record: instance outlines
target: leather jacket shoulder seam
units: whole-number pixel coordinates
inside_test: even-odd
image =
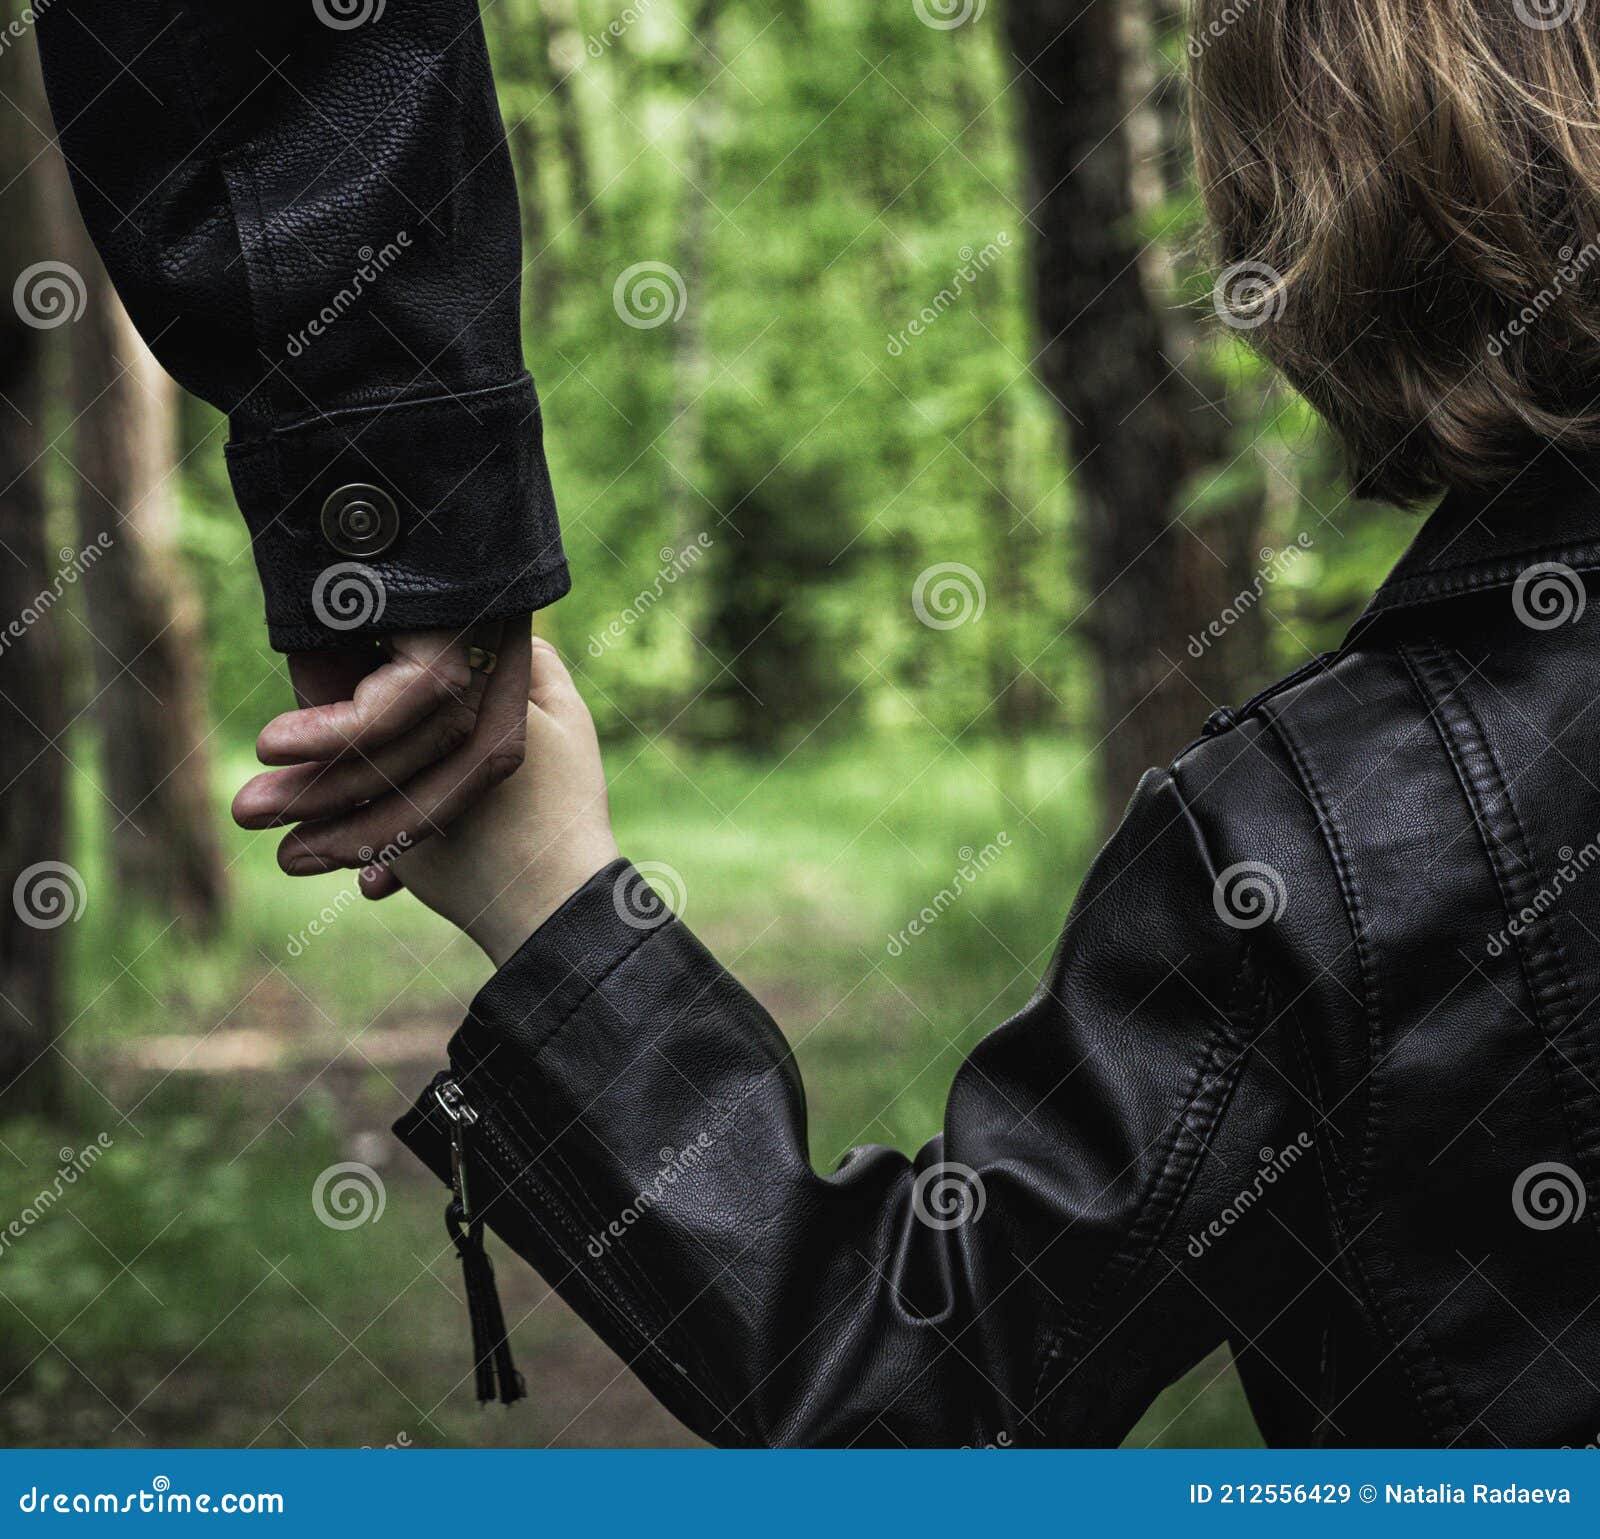
[[[1382,1102],[1375,1089],[1378,1068],[1382,1060],[1382,1011],[1377,960],[1365,918],[1365,906],[1337,812],[1302,743],[1282,713],[1272,710],[1267,717],[1285,748],[1305,790],[1336,873],[1355,945],[1368,1035],[1366,1067],[1362,1077],[1367,1086],[1367,1107],[1355,1179],[1349,1186],[1349,1201],[1369,1209],[1371,1205]],[[1359,1234],[1346,1251],[1380,1329],[1393,1344],[1423,1420],[1442,1440],[1460,1428],[1453,1390],[1421,1320],[1402,1330],[1375,1282],[1367,1274],[1358,1252]],[[1442,1400],[1446,1420],[1439,1419]]]
[[[1261,717],[1282,746],[1317,825],[1321,841],[1333,868],[1357,955],[1357,972],[1362,994],[1362,1015],[1367,1024],[1366,1079],[1369,1085],[1378,1064],[1382,1026],[1377,964],[1362,892],[1332,800],[1298,736],[1274,702],[1263,702]],[[1370,1312],[1380,1333],[1395,1343],[1420,1410],[1429,1423],[1428,1396],[1404,1347],[1405,1335],[1395,1329],[1362,1260],[1356,1240],[1349,1241],[1343,1252],[1358,1284],[1363,1312]],[[1376,1127],[1370,1091],[1354,1179],[1345,1184],[1352,1202],[1365,1203],[1370,1197],[1376,1154]],[[1348,1233],[1357,1226],[1347,1225],[1336,1197],[1324,1179],[1330,1219],[1337,1231]],[[1435,1384],[1443,1377],[1435,1355],[1433,1364]],[[1343,1167],[1331,1147],[1327,1156]]]
[[[1434,638],[1400,650],[1424,698],[1465,797],[1500,899],[1508,916],[1533,910],[1535,919],[1512,933],[1542,1048],[1540,1055],[1553,1082],[1575,1150],[1592,1166],[1600,1146],[1600,1128],[1582,1116],[1583,1095],[1570,1084],[1574,1072],[1587,1086],[1595,1083],[1598,1071],[1580,1035],[1552,1056],[1550,1048],[1572,1022],[1576,994],[1566,950],[1550,916],[1539,911],[1534,901],[1540,881],[1523,822],[1501,764],[1451,662],[1450,651]],[[1448,707],[1461,729],[1472,734],[1471,753],[1464,753],[1446,716]],[[1428,673],[1449,689],[1442,696]]]
[[[1371,1205],[1377,1149],[1377,1127],[1382,1104],[1374,1089],[1381,1056],[1382,1019],[1376,955],[1367,926],[1364,901],[1338,815],[1306,751],[1282,712],[1267,710],[1264,714],[1289,756],[1312,809],[1336,875],[1356,951],[1367,1037],[1366,1068],[1361,1080],[1367,1085],[1367,1102],[1354,1180],[1349,1185],[1349,1200],[1366,1208]],[[1407,1330],[1399,1329],[1390,1309],[1360,1261],[1355,1241],[1347,1251],[1382,1333],[1394,1344],[1421,1416],[1436,1433],[1447,1433],[1460,1425],[1454,1395],[1437,1354],[1420,1323]],[[1450,1425],[1441,1422],[1435,1408],[1441,1398],[1446,1402]]]
[[[1222,867],[1213,856],[1208,839],[1194,810],[1193,800],[1182,784],[1179,764],[1175,761],[1165,773],[1177,797],[1183,817],[1199,852],[1209,877],[1215,882]]]
[[[1362,996],[1362,1012],[1367,1028],[1366,1075],[1370,1077],[1378,1061],[1378,1047],[1381,1030],[1377,962],[1367,924],[1366,906],[1338,815],[1313,764],[1283,712],[1268,708],[1262,714],[1283,747],[1312,813],[1336,877],[1352,936]],[[1375,1156],[1373,1121],[1369,1112],[1355,1174],[1358,1187],[1363,1193],[1369,1189]]]
[[[1132,1223],[1084,1292],[1084,1303],[1041,1341],[1032,1399],[1032,1414],[1043,1418],[1045,1402],[1081,1359],[1093,1327],[1118,1295],[1109,1282],[1114,1276],[1134,1276],[1155,1252],[1168,1223],[1177,1211],[1226,1108],[1249,1050],[1249,1028],[1258,1017],[1267,994],[1264,974],[1254,964],[1257,949],[1247,938],[1240,948],[1224,1016],[1212,1024],[1196,1057],[1192,1083],[1183,1103],[1174,1116],[1164,1148],[1145,1187]],[[1203,830],[1180,783],[1176,763],[1161,774],[1178,799],[1180,811],[1206,871],[1214,881],[1218,868]],[[1203,1131],[1196,1135],[1185,1160],[1184,1133],[1208,1088],[1221,1091],[1213,1096]],[[1223,1048],[1235,1043],[1241,1044],[1230,1063],[1217,1064]],[[1052,1387],[1046,1388],[1052,1369],[1070,1357],[1070,1362]],[[1257,982],[1253,999],[1246,999],[1250,982]]]

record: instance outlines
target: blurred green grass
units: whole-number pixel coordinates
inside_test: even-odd
[[[355,900],[348,875],[293,883],[276,872],[272,835],[229,834],[235,915],[221,937],[199,945],[159,921],[92,902],[72,933],[70,1054],[77,1116],[73,1130],[10,1125],[0,1157],[0,1215],[19,1213],[66,1156],[105,1133],[111,1148],[48,1213],[0,1252],[0,1437],[11,1443],[517,1444],[684,1441],[669,1421],[524,1267],[502,1262],[500,1273],[533,1400],[511,1416],[479,1415],[461,1381],[467,1350],[457,1276],[440,1221],[442,1193],[386,1133],[435,1063],[487,966],[472,946],[404,896],[376,906]],[[793,1042],[807,1081],[814,1158],[821,1169],[864,1140],[913,1148],[937,1129],[950,1079],[964,1052],[1028,998],[1092,848],[1094,804],[1078,748],[1062,739],[970,746],[939,734],[802,745],[776,767],[625,737],[606,748],[620,843],[635,859],[664,863],[687,920],[773,1011]],[[1226,1358],[1203,1365],[1152,1409],[1133,1442],[1250,1445],[1257,1438]],[[309,1197],[318,1173],[342,1158],[375,1165],[386,1186],[382,1219],[342,1232],[317,1221]],[[1000,853],[924,934],[889,944],[977,850]],[[82,856],[91,895],[102,852],[88,838]],[[243,759],[221,765],[219,780],[235,785],[250,768]],[[78,803],[91,827],[96,788],[79,780]]]

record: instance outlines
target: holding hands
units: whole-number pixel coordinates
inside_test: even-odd
[[[592,717],[554,647],[537,637],[531,642],[530,681],[522,706],[530,769],[496,784],[442,836],[405,853],[391,870],[419,900],[468,933],[499,968],[588,879],[618,857],[600,751]]]
[[[234,817],[246,829],[295,825],[279,845],[279,864],[292,876],[360,866],[363,895],[380,899],[404,887],[468,933],[499,966],[586,880],[618,855],[593,719],[552,645],[529,635],[527,620],[511,620],[487,637],[494,647],[439,631],[396,636],[388,656],[329,651],[294,655],[290,666],[301,708],[277,717],[259,734],[257,755],[275,768],[253,777],[234,798]],[[515,775],[526,754],[534,758],[538,773]]]
[[[420,844],[454,821],[522,763],[530,665],[529,618],[524,616],[459,632],[440,630],[408,632],[357,647],[291,653],[288,666],[299,707],[270,721],[257,738],[258,758],[273,768],[252,778],[234,797],[233,816],[245,828],[291,827],[278,848],[279,865],[291,876],[315,875],[341,868],[362,867],[365,895],[378,898],[398,889],[388,865],[396,852]]]

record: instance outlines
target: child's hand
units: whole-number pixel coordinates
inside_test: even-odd
[[[521,772],[502,782],[439,835],[400,857],[391,869],[420,900],[470,934],[498,966],[503,965],[535,929],[596,872],[618,857],[593,719],[553,647],[535,637],[530,678],[526,760]],[[381,896],[385,879],[363,872],[362,882]]]

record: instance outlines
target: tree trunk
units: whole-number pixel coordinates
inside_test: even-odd
[[[552,223],[548,212],[546,158],[549,152],[544,120],[550,113],[551,80],[543,14],[535,0],[502,0],[484,13],[494,48],[505,111],[508,141],[517,180],[522,227],[525,292],[535,330],[542,333],[548,326],[560,287],[559,263],[551,241]]]
[[[526,270],[525,291],[536,326],[546,326],[559,290],[559,262],[551,246],[543,196],[541,167],[542,137],[535,116],[529,115],[514,122],[511,127],[509,141],[517,181],[522,224],[523,260]]]
[[[112,872],[118,894],[178,919],[192,934],[213,930],[224,907],[226,883],[213,812],[199,603],[178,554],[175,487],[177,427],[176,388],[139,339],[76,217],[70,214],[77,263],[88,284],[86,314],[73,328],[71,405],[74,427],[75,503],[82,542],[109,550],[84,588],[94,664],[104,792],[115,812],[110,844]]]
[[[1193,273],[1173,245],[1153,241],[1146,245],[1147,282],[1160,299],[1170,356],[1176,358],[1195,390],[1194,453],[1202,464],[1228,471],[1225,490],[1209,497],[1203,515],[1192,509],[1184,518],[1210,555],[1222,568],[1221,605],[1253,585],[1262,565],[1262,544],[1272,527],[1268,488],[1280,474],[1260,442],[1245,447],[1239,424],[1258,418],[1263,406],[1259,386],[1233,387],[1205,358],[1194,310],[1183,303],[1179,285]],[[1134,204],[1146,228],[1152,227],[1162,204],[1194,196],[1184,68],[1170,63],[1162,46],[1185,37],[1185,9],[1163,0],[1124,0],[1120,13],[1128,74],[1129,126],[1135,152]],[[1225,638],[1204,649],[1201,659],[1188,658],[1191,682],[1214,704],[1228,703],[1254,691],[1269,672],[1267,604],[1254,603],[1234,610]]]
[[[1014,799],[1020,802],[1025,794],[1027,733],[1042,721],[1050,702],[1038,677],[1029,668],[1014,626],[1030,605],[1027,575],[1049,556],[1031,511],[1017,447],[1016,391],[1024,387],[1018,379],[996,393],[974,425],[973,462],[985,482],[980,504],[989,552],[988,678],[994,725],[1000,740],[996,779],[1014,789]],[[995,271],[972,291],[969,301],[983,329],[996,337],[1005,334],[1010,273]],[[953,96],[959,119],[969,125],[967,134],[990,134],[994,118],[984,92],[976,87],[977,71],[964,70],[954,79]],[[973,47],[977,40],[962,38],[960,46]]]
[[[44,143],[30,124],[44,121],[43,95],[31,40],[0,51],[0,275],[6,295],[0,308],[0,656],[0,868],[5,890],[0,903],[0,1115],[62,1110],[61,1059],[53,1046],[62,1027],[59,983],[61,946],[66,924],[83,909],[83,887],[78,873],[65,863],[64,758],[58,740],[66,725],[56,599],[57,557],[50,547],[41,462],[44,455],[42,370],[54,303],[74,306],[72,272],[60,263],[39,267]],[[13,304],[13,285],[32,268],[32,286]]]
[[[550,87],[558,140],[566,170],[571,217],[576,220],[585,239],[592,239],[599,234],[599,211],[595,202],[585,134],[572,78],[582,66],[586,48],[578,28],[575,0],[540,0],[548,38],[547,54],[551,76]]]
[[[1186,522],[1189,480],[1225,453],[1232,427],[1210,388],[1190,377],[1168,335],[1165,299],[1153,285],[1137,223],[1127,55],[1117,4],[1109,0],[1007,0],[1007,33],[1021,92],[1023,140],[1031,187],[1036,312],[1042,333],[1039,376],[1064,415],[1075,473],[1086,602],[1079,620],[1097,671],[1103,802],[1108,822],[1116,817],[1145,768],[1170,761],[1218,700],[1219,653],[1214,645],[1195,660],[1188,649],[1238,589],[1237,574],[1206,519]]]
[[[671,331],[673,384],[668,425],[662,438],[669,480],[667,496],[671,511],[672,547],[679,555],[693,546],[703,533],[723,534],[705,483],[704,396],[711,373],[707,339],[709,214],[714,206],[710,186],[714,174],[716,52],[720,0],[698,0],[691,21],[691,87],[695,96],[687,112],[685,175],[677,266],[689,301]],[[699,672],[702,651],[696,644],[703,625],[703,586],[692,569],[681,582],[675,614],[690,642],[690,669]]]

